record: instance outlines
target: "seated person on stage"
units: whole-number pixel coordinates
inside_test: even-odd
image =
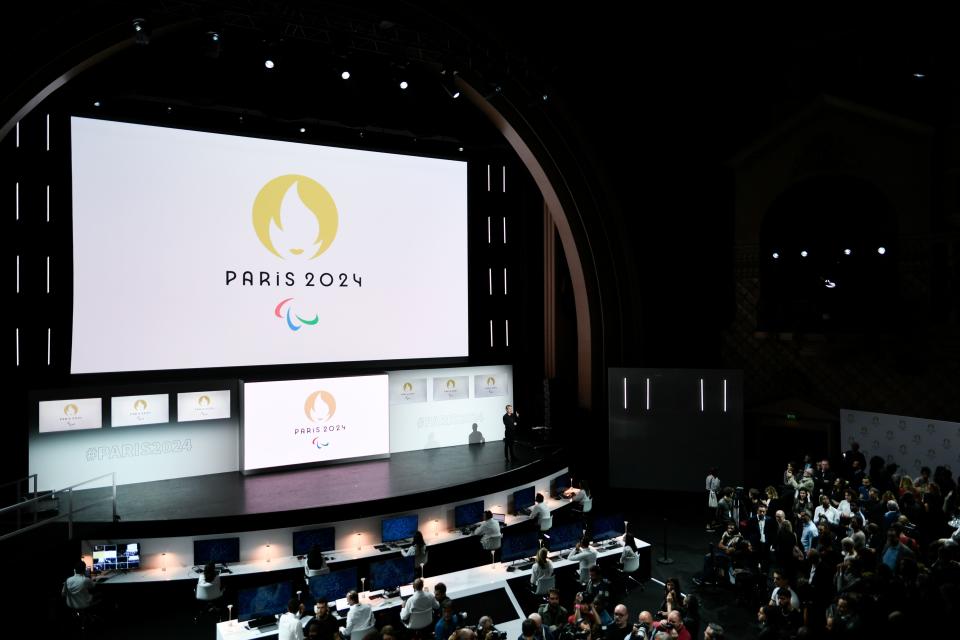
[[[441,604],[443,613],[441,619],[436,623],[434,636],[436,640],[445,639],[449,638],[460,626],[459,617],[453,612],[454,603],[449,599],[447,599]]]
[[[346,620],[346,625],[341,631],[341,635],[345,638],[349,640],[353,631],[360,629],[373,628],[375,624],[373,612],[369,604],[363,604],[359,602],[359,596],[356,590],[352,590],[346,594],[347,603],[349,607]]]
[[[704,556],[704,561],[701,582],[714,582],[717,575],[721,573],[729,575],[730,582],[733,583],[733,577],[729,570],[731,566],[732,558],[737,551],[737,546],[744,539],[736,529],[735,523],[728,520],[725,524],[725,530],[715,549]]]
[[[219,600],[223,595],[223,590],[220,578],[219,573],[214,562],[208,561],[204,567],[203,574],[199,577],[196,589],[196,600],[209,602]]]
[[[321,546],[313,544],[304,560],[304,566],[305,574],[307,578],[315,576],[328,574],[330,570],[326,563]]]
[[[620,560],[622,566],[622,570],[626,573],[633,573],[639,569],[639,559],[638,550],[634,536],[629,532],[624,534],[623,541],[624,545]]]
[[[579,570],[580,582],[586,582],[589,576],[588,572],[590,567],[596,564],[597,560],[597,553],[590,547],[590,537],[585,535],[569,555],[567,559],[573,561],[579,561]]]
[[[569,613],[560,603],[560,594],[558,589],[554,588],[549,591],[548,602],[539,607],[538,612],[543,622],[552,632],[556,632],[556,630],[566,624]]]
[[[293,597],[288,602],[288,611],[279,617],[278,624],[279,628],[278,635],[278,640],[304,640],[304,631],[300,620],[303,614],[304,606],[297,597]]]
[[[318,640],[336,640],[339,628],[337,620],[332,614],[326,601],[320,600],[315,607],[315,615],[305,629],[306,637]]]
[[[547,578],[553,575],[553,564],[548,558],[548,548],[542,547],[537,551],[536,560],[531,569],[531,585],[535,590],[540,578]]]
[[[74,566],[73,575],[66,579],[62,587],[61,594],[63,596],[68,607],[75,610],[85,610],[97,603],[98,600],[93,593],[94,583],[86,574],[87,567],[83,560],[79,560]]]
[[[585,513],[589,513],[592,508],[592,494],[586,480],[581,480],[580,483],[581,488],[578,490],[571,488],[565,491],[564,494],[566,497],[571,498],[575,508]]]
[[[530,521],[535,519],[539,525],[540,521],[546,518],[549,518],[551,514],[549,508],[544,503],[544,497],[541,493],[537,493],[535,497],[535,504],[531,510]]]
[[[491,538],[495,538],[501,536],[500,523],[494,519],[491,511],[488,510],[484,512],[484,521],[474,530],[474,534],[481,536],[481,542],[485,549],[488,543]]]
[[[401,611],[400,617],[403,622],[409,626],[409,622],[413,613],[431,612],[430,620],[432,625],[432,611],[439,610],[440,606],[436,599],[432,593],[424,589],[424,583],[421,578],[417,578],[413,583],[414,594],[407,599]]]

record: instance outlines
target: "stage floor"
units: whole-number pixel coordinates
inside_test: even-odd
[[[519,485],[535,465],[556,455],[557,450],[550,447],[517,447],[518,460],[510,463],[504,460],[502,442],[480,445],[465,445],[394,454],[385,459],[247,476],[234,472],[117,486],[117,510],[122,522],[153,522],[175,519],[204,519],[321,509],[389,499],[475,483],[499,476],[516,478]],[[76,514],[76,522],[111,522],[112,513],[109,501],[88,507]],[[73,496],[75,509],[110,497],[110,487],[77,491]],[[60,512],[65,512],[66,506],[61,499]]]

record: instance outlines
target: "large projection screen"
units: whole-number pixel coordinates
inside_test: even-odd
[[[74,117],[71,121],[74,264],[73,332],[71,370],[73,374],[302,363],[464,357],[468,355],[467,162],[309,145]]]
[[[388,377],[384,375],[354,377],[245,383],[243,387],[242,470],[246,472],[317,463],[328,463],[388,456],[390,451],[388,392]]]

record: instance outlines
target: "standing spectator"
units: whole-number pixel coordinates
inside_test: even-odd
[[[720,487],[720,480],[717,467],[714,467],[709,470],[705,480],[705,489],[707,493],[707,523],[706,530],[712,532],[716,526],[717,521],[717,513],[719,501],[717,493]]]

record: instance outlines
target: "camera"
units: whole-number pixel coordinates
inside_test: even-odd
[[[650,626],[646,623],[637,623],[633,625],[633,637],[639,640],[647,640],[650,636]]]

